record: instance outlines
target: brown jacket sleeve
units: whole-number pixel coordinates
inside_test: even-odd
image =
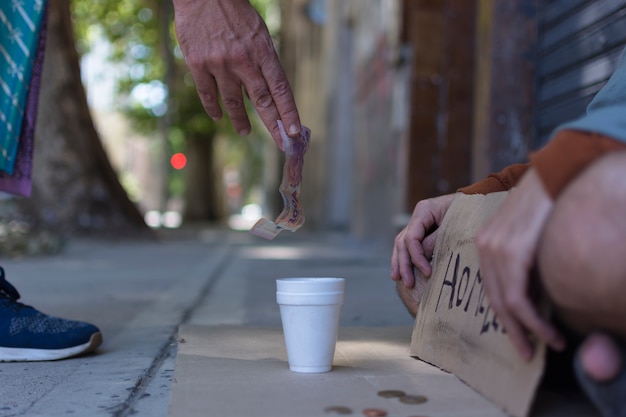
[[[458,191],[467,194],[486,194],[501,191],[506,191],[514,187],[530,166],[527,162],[526,164],[516,164],[508,166],[499,172],[490,174],[487,178],[468,186],[459,189]]]
[[[571,130],[565,130],[560,132],[544,147],[531,155],[530,159],[550,196],[555,199],[569,183],[595,160],[608,153],[626,149],[626,143],[611,138],[597,133]]]
[[[515,186],[530,166],[535,168],[547,191],[552,198],[556,198],[569,182],[573,179],[595,160],[608,153],[620,150],[626,150],[626,143],[611,138],[597,133],[571,130],[560,131],[546,146],[530,155],[531,163],[527,164],[515,164],[507,167],[498,173],[493,173],[483,180],[457,190],[466,194],[487,194],[493,192],[506,191]]]

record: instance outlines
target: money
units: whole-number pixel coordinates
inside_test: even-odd
[[[404,391],[396,390],[384,390],[378,392],[378,396],[385,398],[396,398],[401,397],[406,395]]]
[[[367,417],[386,417],[388,414],[386,410],[375,408],[367,408],[362,411],[363,415]]]
[[[302,178],[302,172],[304,160],[304,155],[308,148],[311,134],[310,129],[304,126],[301,127],[301,131],[299,137],[293,139],[288,136],[280,119],[278,125],[283,142],[283,146],[286,158],[283,168],[282,180],[279,189],[281,195],[283,200],[283,209],[274,222],[270,220],[262,218],[251,228],[250,232],[255,235],[272,241],[282,230],[289,230],[293,232],[297,230],[303,225],[305,220],[304,213],[299,201]]]
[[[348,407],[342,406],[329,406],[331,407],[326,407],[324,410],[325,413],[330,414],[336,414],[345,415],[352,414],[352,410]]]
[[[421,404],[427,402],[427,397],[419,395],[406,395],[399,397],[399,401],[406,404]]]

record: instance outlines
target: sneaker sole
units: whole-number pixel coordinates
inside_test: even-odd
[[[76,356],[94,351],[102,342],[102,336],[100,331],[91,335],[90,340],[84,344],[63,349],[32,349],[16,348],[0,347],[0,362],[14,362],[37,361],[50,361],[64,359]]]

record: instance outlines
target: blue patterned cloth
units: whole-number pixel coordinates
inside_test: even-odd
[[[33,64],[35,60],[44,10],[44,0],[0,0],[0,170],[12,174],[13,172],[18,143],[25,113],[25,107],[32,74]]]

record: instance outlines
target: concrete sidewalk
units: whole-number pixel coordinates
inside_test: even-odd
[[[73,240],[61,255],[1,261],[9,280],[22,293],[22,301],[50,314],[92,322],[100,327],[104,336],[104,345],[93,355],[57,362],[23,363],[0,363],[0,417],[17,416],[114,416],[167,417],[175,368],[177,331],[180,325],[199,326],[216,326],[220,325],[279,328],[280,322],[279,309],[275,302],[275,278],[294,276],[338,276],[346,278],[346,299],[342,310],[341,327],[405,327],[410,331],[413,321],[398,300],[389,273],[390,245],[359,241],[343,235],[315,235],[283,233],[271,243],[242,232],[215,230],[190,230],[171,233],[158,242]],[[594,412],[580,412],[578,401],[555,412],[543,412],[540,416],[594,416]],[[232,400],[236,401],[240,393],[234,392]]]
[[[267,242],[243,232],[205,230],[192,232],[178,232],[157,242],[72,240],[62,254],[54,256],[1,260],[8,279],[22,294],[22,301],[50,314],[92,322],[100,327],[104,336],[104,344],[94,355],[56,362],[24,363],[0,363],[0,416],[141,416],[158,417],[168,415],[169,393],[174,371],[175,343],[178,326],[185,323],[207,325],[223,324],[281,326],[274,293],[274,278],[290,276],[340,276],[348,278],[347,292],[352,295],[346,301],[342,314],[342,325],[412,326],[412,319],[396,301],[395,290],[389,278],[389,248],[358,242],[343,236],[308,236],[303,233],[282,235],[273,242]]]

